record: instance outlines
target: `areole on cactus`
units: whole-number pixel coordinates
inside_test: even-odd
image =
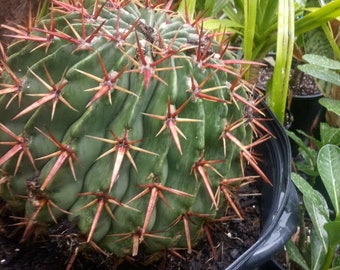
[[[233,189],[256,180],[257,176],[246,176],[243,168],[249,163],[261,178],[270,184],[269,180],[258,167],[259,158],[251,151],[253,147],[271,136],[261,123],[263,115],[256,107],[252,89],[242,78],[243,68],[240,64],[247,63],[236,59],[228,47],[225,33],[214,34],[203,31],[200,21],[191,22],[172,11],[165,5],[154,6],[149,3],[122,1],[83,1],[66,3],[53,0],[49,15],[27,28],[6,26],[15,40],[4,56],[0,95],[0,138],[1,196],[19,219],[18,224],[25,227],[23,240],[27,240],[40,228],[45,228],[63,218],[76,222],[85,243],[120,257],[136,255],[141,247],[147,254],[179,248],[187,248],[189,253],[196,242],[208,233],[208,223],[224,220],[227,208],[232,207],[237,218],[242,218],[242,212],[234,198]]]

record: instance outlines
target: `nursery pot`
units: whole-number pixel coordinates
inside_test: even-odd
[[[308,134],[314,131],[312,130],[313,126],[313,122],[318,118],[322,111],[323,107],[319,104],[319,100],[323,94],[320,93],[316,94],[303,96],[299,96],[293,95],[290,107],[290,111],[293,115],[294,119],[290,129],[294,130],[298,129],[302,130]]]
[[[325,109],[320,105],[319,100],[323,95],[320,93],[317,94],[301,96],[293,95],[290,107],[290,111],[293,117],[292,126],[288,129],[294,132],[297,130],[301,130],[307,134],[317,138],[319,134],[319,126],[320,122],[324,120],[325,116]],[[295,142],[291,141],[292,152],[292,156],[295,157],[298,153],[298,148]],[[307,139],[305,137],[299,136],[303,139]]]
[[[262,194],[261,199],[261,233],[259,238],[252,247],[251,247],[229,266],[226,270],[235,270],[240,269],[244,270],[257,269],[268,269],[264,264],[271,261],[276,252],[282,248],[286,242],[296,230],[298,222],[298,198],[296,189],[290,178],[291,172],[291,152],[289,140],[286,135],[285,130],[265,104],[262,104],[266,116],[273,120],[264,122],[265,126],[276,136],[256,147],[255,152],[260,154],[262,160],[261,165],[262,169],[272,182],[272,186],[265,183],[261,183],[261,190]]]

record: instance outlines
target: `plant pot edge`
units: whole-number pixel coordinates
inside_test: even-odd
[[[263,195],[261,199],[263,205],[271,204],[267,214],[267,218],[263,226],[259,239],[244,253],[229,266],[225,270],[243,270],[255,269],[273,258],[276,252],[282,248],[286,242],[296,230],[298,222],[298,197],[296,189],[290,178],[291,168],[291,160],[292,162],[290,143],[284,129],[270,110],[263,101],[262,105],[268,117],[274,119],[263,123],[268,128],[275,134],[276,138],[270,139],[268,143],[264,143],[267,151],[266,155],[267,159],[264,161],[274,164],[268,164],[263,170],[268,174],[266,171],[271,168],[277,168],[270,173],[273,184],[272,189],[268,185],[264,184],[262,189]],[[268,196],[271,197],[272,203],[268,202]],[[276,196],[280,199],[275,200]]]

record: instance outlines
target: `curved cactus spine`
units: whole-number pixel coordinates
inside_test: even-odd
[[[208,223],[220,220],[225,204],[230,204],[238,218],[243,217],[232,195],[235,183],[248,184],[259,176],[244,176],[244,164],[249,163],[266,182],[271,183],[258,166],[259,159],[252,153],[252,147],[271,136],[261,123],[263,114],[256,108],[251,91],[242,79],[241,60],[235,59],[224,42],[217,43],[215,35],[205,32],[198,21],[188,24],[174,12],[147,4],[147,5],[109,1],[116,7],[97,1],[87,1],[71,4],[53,0],[52,11],[27,33],[23,30],[7,27],[17,41],[8,50],[0,87],[0,172],[1,196],[18,213],[25,209],[25,221],[18,222],[27,226],[22,240],[27,240],[37,224],[47,224],[66,217],[77,222],[79,230],[87,243],[121,257],[137,254],[141,244],[146,252],[151,253],[169,249],[186,247],[189,253],[205,231],[209,239]],[[31,184],[34,178],[34,190]]]

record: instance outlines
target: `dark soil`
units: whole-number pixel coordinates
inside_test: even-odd
[[[106,256],[92,249],[82,249],[73,264],[72,269],[76,270],[93,269],[166,269],[170,270],[191,269],[224,269],[255,243],[259,236],[260,230],[260,200],[258,195],[250,195],[244,196],[241,194],[258,194],[258,190],[253,185],[239,192],[239,202],[243,209],[245,219],[241,221],[236,219],[228,222],[217,222],[212,224],[211,231],[212,238],[217,255],[215,259],[212,250],[207,240],[202,240],[193,250],[192,254],[189,254],[185,251],[170,252],[161,256],[160,260],[148,266],[143,267],[141,264],[150,258],[143,254],[129,259],[121,264],[122,261],[112,256]],[[20,238],[22,234],[22,228],[19,226],[12,226],[19,221],[10,217],[10,213],[6,210],[4,202],[1,203],[0,230],[0,269],[5,270],[29,270],[33,269],[38,270],[56,270],[65,269],[74,251],[78,247],[83,248],[81,237],[78,237],[74,226],[62,220],[58,225],[53,226],[49,231],[50,235],[39,237],[28,243],[20,243]]]
[[[318,98],[322,97],[320,91],[313,77],[305,74],[297,68],[298,63],[294,63],[291,70],[290,76],[288,96],[284,127],[292,131],[301,130],[310,135],[311,136],[318,136],[318,125],[324,116],[324,112],[321,106],[318,102]],[[265,62],[267,65],[260,68],[257,80],[256,86],[263,91],[266,91],[266,88],[272,77],[274,69],[273,65],[274,61],[273,57],[268,57],[269,63]],[[293,148],[293,156],[297,155],[297,149]]]
[[[5,24],[11,26],[18,24],[24,24],[27,20],[27,15],[30,9],[32,10],[33,18],[38,7],[42,0],[0,0],[0,25]],[[4,28],[0,27],[0,40],[5,48],[10,42],[11,38],[3,35],[10,33]]]
[[[291,91],[292,96],[305,96],[316,95],[321,94],[314,80],[311,76],[305,74],[298,70],[297,65],[294,65],[291,70],[289,86],[289,91]],[[265,89],[273,73],[274,69],[272,65],[268,64],[268,65],[262,67],[259,72],[258,80],[256,86],[261,89]]]

